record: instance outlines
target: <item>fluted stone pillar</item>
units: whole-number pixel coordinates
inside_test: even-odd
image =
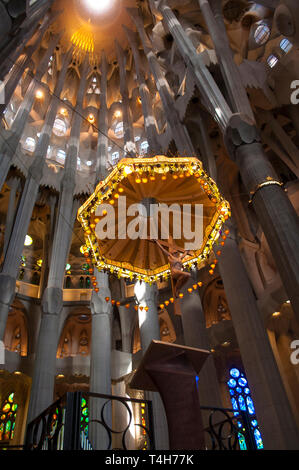
[[[128,86],[127,82],[126,63],[126,56],[124,51],[118,42],[119,41],[115,41],[116,50],[118,61],[119,66],[120,86],[120,90],[122,98],[123,121],[124,131],[124,147],[126,152],[128,156],[134,158],[136,155],[136,148],[135,144],[133,126],[133,122],[132,115],[130,107]]]
[[[53,21],[55,19],[52,17],[47,17],[39,29],[37,36],[35,40],[32,45],[28,46],[23,56],[17,61],[18,55],[15,59],[14,57],[7,59],[8,64],[7,65],[8,71],[13,67],[12,71],[7,77],[4,83],[5,95],[5,103],[0,104],[0,116],[2,116],[4,111],[9,103],[12,97],[15,90],[21,79],[24,72],[29,65],[33,55],[40,45],[44,35],[47,29]],[[1,71],[4,69],[1,67]],[[2,75],[3,77],[6,75]]]
[[[181,303],[182,321],[184,335],[185,345],[196,348],[210,351],[211,348],[206,327],[206,322],[200,297],[196,289],[190,296],[187,289],[192,288],[194,282],[196,285],[196,273],[193,272],[193,277],[181,290],[185,295]],[[209,355],[199,374],[199,389],[200,403],[202,406],[221,407],[222,403],[218,378],[213,356]],[[207,419],[206,424],[208,425]]]
[[[20,179],[18,178],[13,178],[10,182],[10,190],[9,201],[6,219],[5,228],[4,245],[3,252],[4,258],[7,249],[13,226],[13,224],[16,212],[16,199],[17,191],[20,185]]]
[[[54,36],[50,42],[48,48],[39,64],[37,71],[30,84],[18,111],[17,115],[10,129],[8,130],[2,129],[0,135],[0,189],[2,188],[9,170],[11,163],[17,149],[31,111],[34,102],[37,89],[41,86],[40,82],[47,69],[50,58],[54,50],[62,35],[62,34]]]
[[[219,261],[219,269],[224,285],[225,291],[245,370],[251,390],[264,443],[266,449],[299,449],[299,434],[274,356],[268,339],[262,316],[257,307],[256,300],[244,265],[232,230],[222,251]]]
[[[247,96],[246,90],[241,79],[237,64],[233,61],[233,54],[230,48],[229,42],[222,14],[222,4],[221,0],[198,0],[203,15],[213,42],[222,74],[230,100],[233,112],[246,114],[250,119],[254,120],[253,112]]]
[[[56,288],[51,288],[45,290],[42,303],[42,315],[36,349],[33,378],[30,399],[27,421],[29,423],[47,408],[53,401],[55,373],[56,367],[56,353],[58,345],[59,320],[59,316],[62,310],[63,304],[63,293],[62,289]]]
[[[90,368],[90,392],[111,395],[111,337],[112,307],[111,302],[105,301],[106,297],[111,300],[111,294],[109,286],[109,275],[95,269],[95,273],[100,291],[97,293],[93,292],[91,301],[92,323],[91,357]],[[103,406],[107,400],[98,398],[91,398],[89,406],[90,408],[90,422],[89,439],[94,450],[107,450],[109,441],[107,432],[103,426],[96,422],[92,423],[93,419],[101,421],[101,414]],[[111,402],[105,406],[104,416],[106,424],[111,428],[112,422]]]
[[[66,159],[64,174],[62,181],[61,186],[55,232],[51,254],[50,266],[47,287],[44,293],[42,302],[43,310],[38,347],[36,355],[37,358],[47,355],[48,359],[44,362],[38,360],[35,367],[30,401],[31,419],[34,417],[34,413],[40,412],[45,403],[50,404],[53,396],[53,390],[54,386],[57,344],[59,340],[56,327],[54,327],[48,332],[49,338],[44,342],[42,341],[44,326],[48,322],[50,316],[52,325],[59,325],[59,317],[62,309],[63,287],[65,272],[65,268],[69,252],[74,224],[78,207],[78,201],[74,199],[75,182],[82,116],[82,108],[86,85],[86,80],[89,66],[88,59],[86,55],[82,69],[81,80],[79,86],[77,97],[76,112],[73,119],[68,151]],[[38,395],[39,386],[44,390],[43,396]]]
[[[162,154],[162,149],[159,140],[156,120],[153,111],[151,96],[148,86],[147,86],[144,73],[142,69],[139,50],[136,37],[136,33],[127,28],[128,27],[123,26],[126,33],[133,53],[138,84],[140,96],[141,100],[144,119],[144,125],[148,143],[149,145],[149,153]]]
[[[185,63],[191,73],[200,92],[201,100],[205,106],[214,117],[219,124],[221,129],[225,129],[232,115],[232,113],[223,95],[217,85],[213,77],[204,62],[202,57],[198,53],[191,40],[184,30],[181,24],[165,0],[159,0],[156,3],[159,10],[163,16],[164,21],[173,37],[177,47],[184,60]]]
[[[108,119],[107,96],[107,63],[106,56],[103,50],[101,60],[101,83],[100,92],[101,90],[100,99],[99,122],[99,127],[97,153],[96,176],[96,184],[100,180],[104,179],[107,174],[107,169],[106,167],[108,159]]]
[[[141,347],[144,354],[153,340],[160,340],[160,331],[157,307],[157,296],[158,292],[156,286],[151,286],[145,283],[137,282],[135,286],[135,294],[139,307],[138,313]],[[158,393],[154,392],[146,392],[146,398],[152,401],[153,409],[153,415],[156,449],[159,450],[165,450],[169,449],[168,434],[168,427],[164,407],[161,399]],[[148,307],[148,312],[144,308],[140,310],[140,307]]]
[[[15,289],[15,284],[20,264],[20,260],[24,246],[24,242],[28,229],[39,189],[39,185],[43,175],[43,171],[49,143],[59,103],[59,97],[62,91],[67,70],[71,56],[71,50],[65,58],[64,62],[51,103],[46,116],[45,121],[34,155],[34,159],[29,169],[25,185],[18,208],[16,218],[5,255],[2,271],[0,275],[0,338],[4,333],[9,307],[10,305],[2,302],[2,296],[7,297],[7,293],[4,294],[1,288],[6,277],[10,278],[11,298]],[[71,201],[70,209],[73,207]]]
[[[136,25],[144,50],[160,96],[167,122],[171,130],[173,139],[180,154],[185,155],[196,155],[189,135],[185,125],[181,122],[178,111],[175,107],[175,102],[174,97],[156,56],[153,50],[151,42],[144,28],[144,22],[137,9],[127,8],[128,11]]]

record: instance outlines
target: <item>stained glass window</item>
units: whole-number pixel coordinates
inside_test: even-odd
[[[89,411],[87,402],[85,398],[82,398],[81,401],[81,421],[80,426],[81,432],[84,432],[85,436],[88,437],[89,416]]]
[[[238,416],[240,411],[247,412],[249,416],[249,420],[251,427],[251,431],[255,441],[257,449],[263,449],[263,443],[261,434],[258,428],[258,423],[255,414],[255,410],[253,401],[251,397],[250,389],[248,386],[248,382],[244,374],[240,370],[236,368],[232,368],[230,371],[230,377],[227,383],[229,390],[232,406],[235,411],[236,409],[235,416]],[[239,440],[240,450],[247,450],[246,441],[244,435],[240,432],[238,436]],[[237,425],[241,428],[243,428],[243,424],[237,420]]]
[[[254,38],[257,44],[261,45],[265,44],[268,40],[271,32],[269,26],[265,24],[260,24],[256,29],[254,34]]]
[[[271,54],[267,59],[267,61],[268,65],[272,68],[277,64],[278,60],[278,59],[275,55]]]
[[[0,423],[0,441],[8,441],[13,439],[14,437],[16,417],[18,408],[18,404],[16,404],[14,400],[15,394],[11,393],[8,397],[3,404],[1,408]]]
[[[287,53],[292,49],[293,45],[288,39],[285,38],[281,40],[280,44],[280,48],[286,53]]]

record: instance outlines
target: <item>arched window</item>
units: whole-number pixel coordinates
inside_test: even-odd
[[[281,48],[283,52],[287,53],[292,49],[293,45],[288,39],[285,38],[281,40],[280,44],[280,48]]]
[[[27,137],[27,138],[23,145],[23,149],[31,153],[33,153],[34,152],[36,147],[36,143],[35,139],[31,137]]]
[[[58,117],[55,120],[53,127],[53,132],[56,136],[60,137],[65,136],[65,135],[67,131],[67,127],[66,123],[62,118]]]
[[[278,57],[272,54],[267,58],[267,61],[268,65],[272,68],[276,65],[278,61]]]
[[[64,150],[60,149],[57,152],[56,160],[63,165],[64,165],[66,156],[66,152]]]
[[[148,141],[143,141],[140,145],[140,153],[141,155],[145,155],[147,153],[149,146]]]
[[[123,138],[124,134],[124,129],[123,122],[121,121],[117,123],[114,130],[115,136],[119,139]]]
[[[5,401],[2,406],[0,412],[1,412],[0,419],[0,441],[11,441],[14,437],[15,426],[16,418],[18,407],[14,400],[15,394],[11,393]]]
[[[114,152],[113,154],[112,152],[111,159],[112,157],[112,162],[113,164],[117,162],[119,159],[119,152]]]
[[[254,34],[254,38],[257,44],[261,45],[265,44],[268,40],[271,32],[269,26],[265,24],[260,24],[256,29]]]
[[[255,409],[246,377],[239,369],[234,367],[230,371],[230,377],[227,383],[233,408],[235,411],[236,409],[235,415],[238,416],[240,411],[244,411],[248,413],[251,427],[251,430],[254,437],[257,449],[263,449],[263,443],[260,431],[259,432],[258,424],[255,413]],[[240,449],[246,449],[246,443],[243,434],[239,433],[239,437]],[[238,426],[242,427],[241,422],[238,422]]]
[[[91,287],[91,282],[90,277],[87,277],[85,281],[85,285],[86,289],[90,289]]]

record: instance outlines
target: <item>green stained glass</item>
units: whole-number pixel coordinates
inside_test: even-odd
[[[11,393],[5,401],[2,407],[2,413],[0,417],[0,441],[6,441],[14,439],[15,423],[18,406],[14,401],[15,393]]]
[[[12,406],[8,403],[6,403],[3,408],[3,412],[6,413],[9,411],[10,411],[11,407]]]
[[[5,429],[5,432],[9,432],[11,429],[11,421],[9,421],[11,420],[7,421]]]
[[[16,394],[12,393],[9,395],[8,401],[11,403],[13,403],[14,399],[14,395]]]
[[[88,409],[86,408],[85,407],[82,411],[82,413],[84,416],[88,416]]]
[[[83,397],[81,403],[81,408],[85,408],[87,403],[85,399]]]

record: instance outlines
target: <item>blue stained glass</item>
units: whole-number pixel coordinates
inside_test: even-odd
[[[239,403],[240,407],[240,408],[242,411],[246,411],[246,406],[245,401],[243,397],[243,396],[240,395],[238,398]]]
[[[234,368],[230,370],[230,375],[235,378],[238,378],[240,375],[240,373],[238,369]]]
[[[242,372],[235,368],[230,370],[231,377],[227,383],[231,399],[232,406],[234,410],[234,416],[237,417],[236,424],[239,430],[238,436],[239,446],[241,450],[246,450],[247,446],[244,433],[246,432],[243,421],[239,420],[241,418],[240,411],[246,412],[251,416],[250,422],[251,426],[248,432],[252,433],[252,437],[255,441],[256,447],[258,449],[263,449],[263,443],[261,434],[258,428],[258,423],[256,419],[254,406],[247,380]]]
[[[246,442],[244,437],[245,436],[240,433],[239,432],[238,437],[240,449],[241,450],[247,450]]]
[[[252,399],[248,396],[246,397],[246,401],[248,408],[248,410],[251,415],[255,414],[254,404],[253,403]]]
[[[255,429],[254,431],[254,435],[256,442],[257,448],[259,449],[263,449],[263,443],[260,432],[258,429]]]
[[[233,408],[233,409],[238,410],[239,406],[238,408],[238,404],[235,398],[232,398],[231,400]]]
[[[243,377],[242,377],[238,380],[238,384],[242,387],[245,387],[247,384],[247,380]]]
[[[236,387],[237,383],[236,380],[232,379],[231,378],[228,382],[228,386],[232,388]]]

